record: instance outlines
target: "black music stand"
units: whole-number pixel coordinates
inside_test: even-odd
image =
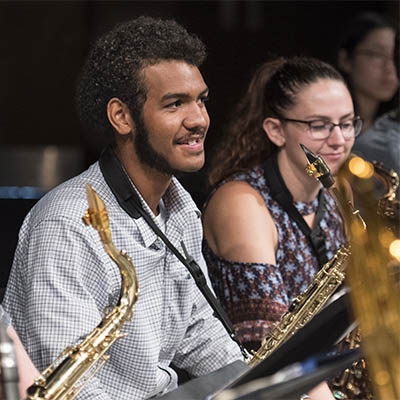
[[[235,400],[298,400],[304,394],[308,392],[322,381],[333,378],[339,371],[343,371],[353,362],[357,360],[361,357],[360,347],[349,351],[345,353],[330,357],[320,362],[314,370],[307,372],[299,373],[297,363],[269,377],[257,379],[246,384],[230,390],[230,399]],[[209,399],[219,400],[222,394],[219,396],[211,396]]]
[[[273,374],[287,366],[304,360],[314,355],[330,351],[332,347],[346,332],[353,322],[353,319],[349,312],[349,291],[344,291],[338,298],[328,303],[309,323],[299,330],[290,338],[280,346],[267,358],[262,362],[248,371],[230,386],[234,388],[259,378],[262,378]]]
[[[260,378],[264,378],[272,375],[290,365],[307,359],[314,355],[330,351],[335,343],[344,336],[353,322],[353,318],[349,312],[349,295],[347,290],[330,302],[304,327],[297,332],[277,349],[264,361],[252,368],[242,366],[242,371],[235,371],[237,375],[235,380],[234,373],[230,374],[229,370],[232,364],[225,367],[230,379],[223,381],[223,374],[221,374],[222,380],[216,381],[213,375],[197,378],[184,384],[161,398],[167,400],[201,400],[212,399],[223,390],[230,388],[234,389]],[[318,367],[312,376],[305,377],[304,381],[294,382],[287,382],[287,388],[284,383],[279,389],[281,393],[288,391],[288,393],[308,387],[302,394],[329,376],[334,376],[352,361],[352,357],[358,357],[355,351],[347,358],[341,359],[339,363],[334,362]]]

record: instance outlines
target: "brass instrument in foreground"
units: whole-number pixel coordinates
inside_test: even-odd
[[[273,325],[269,333],[263,340],[260,348],[255,352],[253,357],[248,364],[252,366],[256,365],[269,356],[278,347],[312,319],[322,308],[331,296],[342,283],[345,277],[344,271],[347,265],[350,254],[350,245],[342,245],[333,258],[328,261],[314,277],[312,282],[306,290],[292,301],[288,311],[282,316],[279,322]],[[351,202],[346,200],[334,185],[335,182],[330,172],[329,168],[321,157],[317,156],[304,146],[300,145],[307,156],[308,164],[306,170],[308,174],[316,179],[320,180],[323,186],[327,188],[334,198],[344,221],[346,233],[347,234],[349,230],[349,224],[355,222],[363,229],[365,229],[365,225],[358,211],[354,209]]]
[[[385,187],[386,191],[383,197],[378,200],[377,209],[378,215],[389,220],[397,219],[397,224],[399,219],[400,201],[396,197],[399,186],[399,177],[397,173],[392,169],[388,170],[384,168],[383,164],[375,161],[374,160],[373,165],[375,172],[375,176],[382,181]]]
[[[400,399],[400,294],[393,275],[389,267],[394,260],[400,261],[400,241],[396,239],[393,233],[385,226],[384,221],[376,212],[376,204],[373,185],[370,179],[362,174],[353,172],[356,176],[360,178],[354,188],[362,198],[368,225],[372,228],[367,231],[361,230],[355,225],[351,225],[352,241],[352,253],[347,273],[348,282],[351,288],[351,298],[354,312],[359,324],[362,337],[363,352],[367,362],[369,376],[372,382],[376,399]],[[356,160],[361,166],[364,160]],[[353,168],[362,172],[360,168]]]
[[[99,233],[103,245],[107,253],[117,265],[120,271],[122,280],[121,294],[119,302],[102,320],[98,326],[79,344],[65,349],[53,364],[48,367],[35,381],[33,385],[27,390],[27,400],[69,400],[75,397],[94,373],[105,363],[109,356],[105,354],[115,341],[126,335],[120,332],[123,323],[132,319],[134,305],[138,297],[138,284],[135,269],[130,259],[123,251],[119,251],[112,242],[107,211],[103,202],[91,186],[87,184],[86,190],[89,206],[83,219],[87,225],[91,224]],[[84,376],[85,380],[81,381]]]
[[[399,184],[399,179],[397,173],[393,170],[387,170],[382,163],[375,162],[371,163],[353,154],[349,159],[346,166],[343,171],[346,175],[346,179],[351,183],[360,206],[363,210],[364,215],[371,213],[378,215],[379,228],[371,224],[371,229],[380,229],[382,234],[389,236],[393,233],[399,235],[399,209],[400,203],[396,197]],[[342,400],[350,399],[371,400],[375,398],[366,360],[363,358],[356,361],[330,383],[335,398]],[[360,347],[361,345],[361,332],[359,326],[344,338],[337,346],[338,351],[344,351]],[[387,267],[392,275],[399,281],[398,275],[399,267],[398,262],[391,260]],[[385,194],[381,194],[380,188],[376,185],[376,181],[383,183]],[[369,210],[364,204],[370,202]]]

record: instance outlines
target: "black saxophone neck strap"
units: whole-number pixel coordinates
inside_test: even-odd
[[[318,199],[319,200],[318,207],[316,214],[316,220],[314,229],[312,231],[293,203],[293,197],[287,188],[279,170],[276,153],[272,157],[268,158],[264,165],[264,176],[272,197],[281,205],[288,214],[297,224],[308,240],[318,260],[320,268],[328,261],[325,246],[325,240],[323,232],[320,227],[320,222],[323,216],[324,204],[324,198],[322,190],[319,192]]]
[[[99,165],[104,178],[120,205],[128,215],[135,219],[142,217],[152,229],[160,238],[171,251],[188,270],[192,276],[197,286],[202,293],[213,310],[220,320],[230,336],[239,346],[244,356],[247,357],[246,352],[236,335],[234,328],[229,318],[224,310],[207,284],[205,276],[197,262],[187,252],[183,241],[181,244],[185,254],[184,257],[157,226],[151,217],[144,209],[141,203],[138,195],[134,189],[122,165],[111,146],[108,146],[102,153],[99,160]]]

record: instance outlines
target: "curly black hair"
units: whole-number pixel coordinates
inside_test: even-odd
[[[166,60],[179,60],[198,67],[202,64],[206,57],[205,46],[199,38],[194,35],[188,33],[186,29],[173,20],[163,20],[143,16],[136,19],[118,24],[110,31],[98,39],[89,53],[87,60],[82,70],[78,83],[76,97],[76,103],[80,119],[84,126],[95,132],[112,133],[112,127],[107,118],[106,109],[108,101],[113,97],[117,97],[129,107],[134,121],[139,117],[146,98],[146,86],[141,73],[144,67]]]

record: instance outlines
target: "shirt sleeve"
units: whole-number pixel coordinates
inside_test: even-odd
[[[55,220],[44,220],[31,230],[17,250],[8,288],[6,294],[6,304],[13,320],[13,324],[36,367],[41,371],[46,368],[59,356],[62,351],[70,346],[81,342],[100,322],[112,290],[109,282],[107,266],[109,261],[101,255],[107,253],[100,251],[101,243],[91,232],[89,228],[68,219],[59,217]],[[78,395],[76,399],[110,400],[96,374]]]
[[[213,311],[205,298],[199,289],[195,288],[195,296],[190,323],[180,347],[178,350],[174,359],[174,363],[180,368],[187,370],[191,375],[196,376],[206,375],[228,364],[237,360],[244,360],[238,345],[231,339],[221,322],[213,315]],[[206,265],[202,260],[199,265]],[[208,283],[209,279],[207,275]]]

